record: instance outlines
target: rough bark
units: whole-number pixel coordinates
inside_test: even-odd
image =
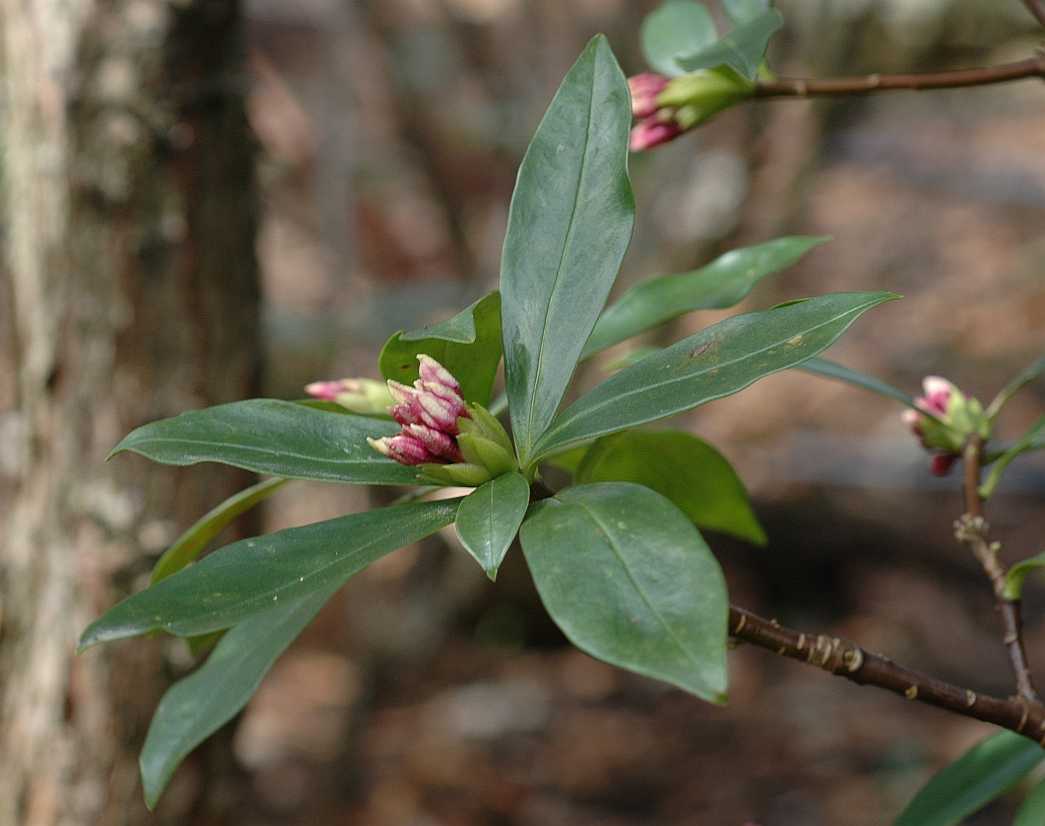
[[[178,472],[124,456],[106,465],[105,454],[128,429],[149,420],[252,393],[258,372],[258,284],[254,254],[253,151],[244,115],[240,9],[234,0],[114,0],[2,0],[2,168],[5,298],[10,298],[12,335],[0,337],[0,346],[17,350],[0,362],[17,365],[16,410],[5,412],[6,433],[18,436],[3,447],[9,494],[0,562],[0,826],[145,822],[135,759],[152,709],[163,687],[162,642],[140,643],[74,656],[75,639],[87,620],[139,585],[154,556],[183,526],[246,481],[241,474],[196,468]],[[197,784],[151,823],[178,817],[203,794]]]

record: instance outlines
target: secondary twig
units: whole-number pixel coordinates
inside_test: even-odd
[[[1002,83],[1033,78],[1045,78],[1045,56],[1039,55],[1033,58],[995,66],[922,74],[873,74],[865,76],[822,79],[803,79],[783,78],[756,82],[755,97],[813,97],[869,94],[883,91],[961,88]]]
[[[1016,678],[1018,696],[1036,704],[1039,700],[1033,684],[1023,641],[1020,601],[1007,599],[1004,593],[1005,568],[998,559],[999,543],[989,541],[989,526],[984,517],[983,502],[979,492],[982,464],[983,440],[974,434],[969,440],[963,453],[964,479],[963,485],[965,513],[955,524],[956,538],[968,546],[981,565],[991,584],[1004,629],[1004,642]]]
[[[1039,1],[1040,0],[1024,0],[1024,4],[1032,16],[1043,26],[1045,26],[1045,9]]]
[[[1045,706],[1022,696],[1004,699],[972,691],[900,666],[884,656],[863,649],[855,643],[826,635],[806,634],[780,625],[736,606],[730,606],[729,633],[735,638],[786,657],[813,665],[861,685],[872,685],[913,700],[935,706],[963,716],[994,724],[1037,741],[1045,747]]]

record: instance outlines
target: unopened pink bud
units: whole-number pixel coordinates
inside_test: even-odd
[[[924,396],[916,400],[919,407],[935,414],[946,415],[950,399],[957,389],[950,381],[938,376],[928,376],[923,381]]]
[[[648,117],[656,112],[659,107],[657,103],[657,97],[668,84],[668,78],[658,74],[646,72],[628,78],[628,84],[631,97],[633,117],[641,119]]]
[[[931,474],[941,477],[948,475],[959,457],[955,454],[946,453],[940,453],[932,455],[930,466]]]
[[[683,131],[679,125],[673,121],[665,121],[658,119],[655,115],[641,121],[632,129],[629,143],[629,147],[632,152],[639,152],[647,150],[671,141],[678,137]]]
[[[428,383],[436,383],[448,387],[454,392],[459,394],[461,390],[459,382],[449,371],[433,358],[425,354],[418,354],[417,358],[419,362],[419,373],[421,381]]]
[[[417,398],[422,410],[422,417],[423,423],[437,430],[456,436],[458,432],[457,422],[458,414],[453,404],[428,391],[421,391]]]
[[[342,392],[353,392],[352,380],[348,379],[341,380],[319,381],[308,384],[305,388],[307,394],[315,398],[327,401],[335,401]]]
[[[455,462],[463,461],[463,457],[455,441],[450,435],[426,426],[418,424],[413,424],[406,427],[405,431],[422,442],[428,451],[436,457]]]
[[[411,434],[401,433],[388,439],[388,454],[391,458],[404,465],[417,465],[434,461],[437,457],[429,451],[424,443]]]

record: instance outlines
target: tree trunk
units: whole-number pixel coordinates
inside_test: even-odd
[[[0,557],[0,826],[146,822],[135,762],[148,719],[164,686],[163,641],[140,641],[74,656],[76,637],[90,619],[141,584],[155,557],[194,518],[248,481],[244,474],[214,468],[171,469],[123,455],[106,465],[105,454],[128,429],[150,420],[249,395],[255,390],[259,366],[258,283],[254,251],[253,147],[244,116],[245,80],[240,11],[236,0],[0,0],[3,100],[0,163],[5,257],[0,299],[0,351],[0,367],[14,365],[15,381],[0,389],[0,405],[13,396],[17,408],[0,413],[0,497],[10,506]],[[201,799],[203,785],[183,782],[151,823],[172,821]]]

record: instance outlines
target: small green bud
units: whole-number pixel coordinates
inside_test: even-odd
[[[433,463],[427,463],[420,466],[423,473],[433,480],[446,485],[470,487],[476,487],[494,477],[484,466],[472,463],[437,464]]]
[[[673,78],[657,97],[657,103],[664,107],[675,108],[674,120],[683,130],[687,130],[709,119],[717,113],[751,97],[754,91],[754,84],[744,78],[725,65],[712,69],[703,69]]]
[[[491,440],[475,433],[463,433],[458,436],[458,445],[464,458],[468,461],[485,468],[495,477],[518,468],[513,453],[505,450],[502,446]]]

